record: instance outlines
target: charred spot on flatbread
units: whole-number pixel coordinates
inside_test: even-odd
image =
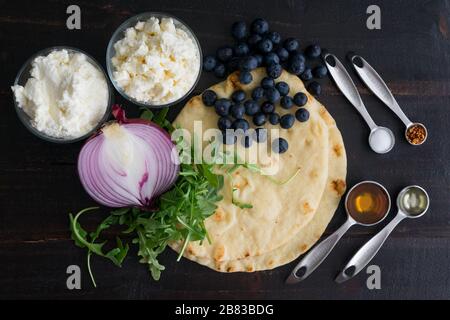
[[[346,185],[345,181],[344,181],[340,179],[335,179],[337,180],[333,180],[331,184],[332,184],[332,189],[340,196],[344,194],[346,189]]]

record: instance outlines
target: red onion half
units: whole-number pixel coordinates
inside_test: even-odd
[[[100,204],[110,207],[132,207],[151,208],[152,200],[169,189],[175,182],[179,172],[178,155],[175,147],[168,133],[154,123],[141,119],[126,119],[124,112],[119,106],[113,106],[113,113],[117,120],[110,122],[103,126],[97,134],[88,140],[81,150],[78,159],[78,170],[81,183],[89,195]]]

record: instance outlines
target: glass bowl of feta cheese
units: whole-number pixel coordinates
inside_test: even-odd
[[[131,17],[119,26],[110,39],[107,50],[106,59],[107,71],[112,83],[118,92],[127,100],[139,106],[155,108],[161,108],[175,105],[184,99],[193,91],[199,80],[202,69],[202,51],[199,41],[191,29],[179,19],[168,14],[153,12],[147,12]]]
[[[113,89],[110,84],[107,76],[101,65],[93,58],[85,52],[79,49],[63,46],[45,48],[31,56],[24,64],[18,73],[12,88],[16,113],[23,124],[32,134],[46,141],[56,143],[71,143],[86,139],[96,132],[101,125],[108,120],[114,100]]]

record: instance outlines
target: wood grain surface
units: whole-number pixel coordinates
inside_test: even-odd
[[[256,1],[228,0],[181,1],[167,0],[137,1],[2,1],[0,5],[0,235],[0,298],[134,299],[217,298],[244,299],[268,298],[277,299],[450,299],[450,134],[448,128],[450,121],[450,1],[424,0],[368,1],[364,0]],[[386,186],[394,199],[401,188],[410,184],[419,184],[429,191],[431,199],[430,211],[423,218],[404,222],[396,229],[373,261],[382,271],[382,290],[367,290],[365,271],[341,286],[332,280],[353,253],[374,233],[394,216],[394,208],[384,224],[371,228],[355,227],[346,235],[327,259],[310,278],[296,286],[286,286],[283,281],[295,263],[269,271],[247,274],[221,274],[186,260],[176,263],[174,252],[166,251],[161,258],[167,268],[159,282],[152,281],[145,266],[138,263],[134,251],[129,256],[121,269],[98,258],[93,257],[93,266],[99,288],[94,289],[90,283],[85,265],[85,251],[73,246],[68,227],[68,213],[94,204],[79,183],[75,168],[76,158],[82,143],[55,145],[40,140],[27,131],[16,116],[10,88],[21,65],[37,50],[56,45],[68,45],[87,51],[105,66],[106,47],[113,32],[128,17],[146,11],[168,12],[184,20],[194,31],[200,40],[204,53],[211,53],[220,45],[230,43],[229,26],[237,19],[249,21],[260,16],[268,19],[272,28],[285,36],[299,37],[303,45],[316,41],[342,59],[349,50],[359,52],[381,74],[410,118],[425,123],[430,131],[428,141],[422,147],[410,147],[404,139],[402,123],[364,87],[353,72],[351,73],[375,122],[393,129],[398,141],[393,151],[386,155],[377,155],[370,151],[367,143],[368,129],[360,117],[328,78],[323,80],[324,92],[320,99],[335,118],[343,135],[348,154],[348,185],[367,179],[379,181]],[[70,291],[66,287],[66,267],[72,263],[82,267],[82,289]],[[66,7],[77,3],[82,9],[82,29],[70,31],[66,27]],[[382,15],[382,29],[371,31],[366,28],[366,8],[371,4],[379,4]],[[346,219],[342,204],[325,234],[333,231]],[[200,92],[217,81],[212,75],[204,74],[194,93]],[[107,211],[84,218],[83,222],[92,227]],[[125,105],[130,113],[137,114],[137,108],[124,100],[116,92],[116,101]],[[172,109],[169,115],[173,118],[182,107],[183,102]]]

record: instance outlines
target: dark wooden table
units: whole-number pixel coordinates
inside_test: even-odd
[[[0,155],[0,298],[142,298],[149,299],[172,298],[232,298],[337,299],[450,298],[450,134],[448,128],[450,121],[450,1],[411,0],[383,1],[350,0],[342,1],[249,1],[235,0],[181,1],[163,0],[141,1],[2,1],[0,5]],[[99,287],[95,290],[90,283],[85,265],[85,251],[73,246],[68,228],[68,213],[92,205],[92,201],[80,185],[75,168],[76,158],[82,144],[57,145],[44,142],[30,134],[19,121],[15,114],[10,86],[23,62],[36,51],[50,46],[65,45],[77,47],[88,52],[104,65],[106,48],[113,31],[128,17],[146,11],[163,11],[177,16],[189,24],[199,38],[204,52],[209,53],[220,45],[230,42],[229,27],[236,19],[250,20],[259,16],[267,18],[273,28],[285,36],[296,36],[304,43],[315,40],[342,58],[350,50],[359,52],[381,73],[409,117],[427,124],[430,138],[423,147],[411,147],[402,138],[403,124],[363,86],[352,73],[369,110],[377,122],[393,129],[397,139],[395,149],[387,155],[379,156],[370,151],[366,142],[368,130],[360,117],[328,79],[323,81],[324,93],[320,98],[335,118],[343,134],[348,156],[348,185],[370,178],[383,183],[394,198],[401,187],[417,183],[429,191],[432,203],[426,217],[413,221],[405,221],[394,232],[372,263],[381,267],[381,290],[369,290],[366,286],[367,275],[364,271],[354,279],[340,286],[332,280],[354,251],[382,226],[371,228],[354,227],[343,239],[325,262],[309,279],[296,286],[285,286],[284,280],[294,263],[270,271],[247,274],[220,274],[186,260],[176,264],[174,252],[167,251],[162,258],[167,268],[159,282],[152,281],[145,267],[139,264],[133,252],[120,269],[98,258],[93,258],[93,267]],[[82,9],[82,29],[71,31],[66,28],[66,6],[77,3]],[[66,267],[72,263],[82,267],[82,289],[69,291],[66,287]],[[374,3],[381,7],[382,29],[373,31],[366,29],[367,7]],[[334,230],[345,218],[344,209],[340,207],[326,233]],[[197,94],[216,81],[213,76],[204,74],[196,90]],[[85,223],[92,226],[101,218],[100,214],[85,218]],[[171,111],[172,118],[182,108],[181,104]],[[127,110],[136,112],[137,108],[127,103]],[[126,103],[117,93],[116,102]],[[385,222],[393,218],[394,210]]]

